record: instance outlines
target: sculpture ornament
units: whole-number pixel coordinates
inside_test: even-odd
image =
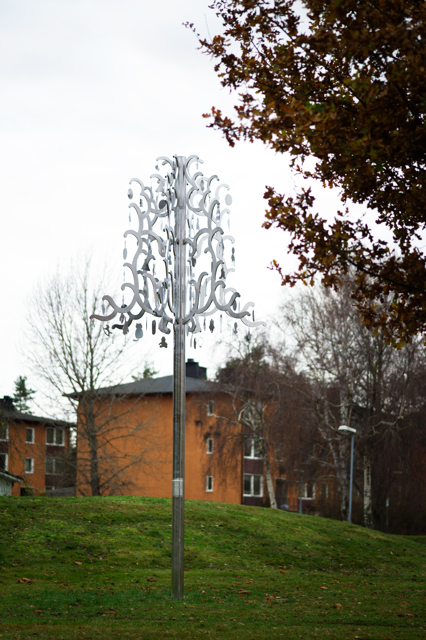
[[[176,156],[172,159],[162,156],[157,159],[156,172],[151,175],[151,187],[136,178],[131,179],[128,191],[130,221],[132,212],[136,214],[137,228],[130,228],[125,233],[126,244],[123,252],[124,266],[131,278],[122,284],[123,298],[121,306],[109,295],[103,296],[102,315],[95,314],[91,317],[108,323],[118,316],[119,322],[112,325],[112,329],[121,329],[126,336],[132,323],[136,322],[135,340],[143,336],[142,323],[137,323],[146,313],[153,316],[152,333],[156,333],[157,323],[159,332],[170,334],[172,327],[181,322],[185,325],[187,334],[197,334],[207,327],[207,317],[219,311],[221,329],[223,313],[235,321],[241,320],[248,328],[265,324],[254,320],[253,302],[249,302],[240,310],[239,294],[233,287],[227,286],[227,279],[235,269],[234,238],[223,230],[229,221],[232,198],[227,184],[220,183],[217,175],[206,177],[198,168],[202,161],[195,155],[185,158]],[[176,263],[182,250],[185,256],[186,273],[184,314],[180,317],[175,308],[176,292]],[[178,207],[185,207],[185,232],[178,237],[177,230]],[[127,240],[135,242],[136,248],[132,261],[127,261]],[[124,304],[125,291],[131,291],[131,301]],[[208,327],[211,332],[216,328],[211,318]],[[105,303],[109,305],[111,311],[107,313]],[[184,164],[179,172],[179,162]],[[111,331],[108,324],[105,332]],[[238,328],[234,322],[234,332]]]

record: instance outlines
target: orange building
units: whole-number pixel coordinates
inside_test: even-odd
[[[48,492],[62,485],[64,474],[64,461],[70,447],[70,430],[74,425],[67,422],[48,419],[17,411],[10,397],[6,396],[0,400],[0,470],[21,479],[16,479],[12,487],[11,494],[16,496],[23,495],[33,495],[44,491]]]
[[[103,478],[114,476],[113,484],[104,483],[104,494],[143,495],[157,497],[172,497],[172,468],[173,376],[163,376],[97,390],[97,413],[109,417],[109,428],[102,445],[98,432],[99,472]],[[244,437],[241,424],[229,420],[231,399],[220,384],[206,380],[206,369],[190,359],[186,364],[185,495],[186,499],[218,501],[262,506],[265,502],[266,492],[262,461],[255,450],[253,438]],[[90,472],[92,462],[87,436],[79,418],[77,430],[77,495],[91,495]]]

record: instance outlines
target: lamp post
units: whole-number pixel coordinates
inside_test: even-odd
[[[219,327],[222,331],[223,314],[234,320],[233,331],[237,335],[239,319],[249,327],[264,325],[255,321],[251,301],[241,308],[238,299],[240,295],[234,288],[227,286],[227,278],[235,269],[235,249],[226,247],[234,243],[234,238],[224,232],[224,225],[229,223],[230,206],[232,202],[228,184],[220,184],[217,175],[206,177],[199,169],[200,159],[194,155],[189,157],[179,156],[157,158],[156,172],[150,176],[156,187],[146,185],[138,178],[131,179],[129,191],[129,222],[133,212],[137,224],[125,232],[124,268],[130,270],[130,281],[122,284],[123,297],[120,306],[108,294],[103,297],[102,313],[91,316],[107,323],[119,315],[119,321],[110,328],[122,330],[125,335],[129,333],[130,327],[135,321],[135,341],[143,338],[143,316],[152,315],[151,330],[154,335],[157,329],[164,334],[159,347],[167,347],[166,334],[174,333],[173,389],[173,467],[172,490],[172,598],[181,600],[184,595],[184,494],[185,464],[185,398],[186,394],[185,347],[186,336],[191,334],[191,344],[196,348],[198,334],[207,329],[207,317],[220,310]],[[126,261],[128,252],[127,242],[133,242],[135,252],[131,263]],[[208,328],[212,333],[215,329],[214,319],[209,319]],[[107,335],[112,332],[107,324],[104,328]],[[130,300],[125,301],[126,292],[130,292]]]
[[[338,432],[348,437],[351,437],[351,443],[350,466],[350,476],[349,499],[349,505],[348,522],[351,523],[352,513],[352,504],[353,482],[353,468],[354,446],[354,438],[356,433],[356,429],[345,425],[343,425],[338,428]]]

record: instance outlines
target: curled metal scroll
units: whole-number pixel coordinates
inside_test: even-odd
[[[102,315],[95,314],[91,317],[104,321],[110,321],[119,315],[119,322],[111,326],[127,334],[133,321],[140,320],[146,312],[159,319],[158,330],[168,335],[176,322],[174,286],[174,266],[179,250],[186,250],[187,280],[186,314],[182,320],[188,332],[197,333],[202,330],[200,319],[219,311],[252,328],[265,323],[254,321],[253,302],[249,302],[239,309],[239,294],[234,288],[227,286],[228,276],[235,271],[234,265],[235,259],[234,238],[223,230],[225,219],[229,217],[232,201],[228,184],[221,184],[216,174],[206,178],[197,168],[202,162],[196,155],[185,158],[183,178],[185,185],[179,184],[177,158],[161,157],[157,159],[156,172],[151,175],[151,186],[136,178],[131,179],[128,191],[129,207],[137,216],[137,228],[128,229],[123,236],[128,240],[136,243],[133,261],[123,263],[130,280],[122,283],[122,291],[131,293],[130,303],[119,305],[108,294],[102,298],[109,306],[111,310],[108,314],[103,303]],[[183,241],[184,247],[179,247],[175,235],[175,226],[179,193],[185,193],[186,221],[186,233]],[[136,324],[136,340],[142,336],[141,324]]]

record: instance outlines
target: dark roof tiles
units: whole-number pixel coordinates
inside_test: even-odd
[[[163,376],[164,377],[141,379],[134,382],[99,389],[97,393],[105,395],[137,395],[172,394],[173,390],[173,375]],[[186,392],[191,393],[216,392],[220,390],[220,385],[217,383],[198,378],[187,377],[186,378]]]

